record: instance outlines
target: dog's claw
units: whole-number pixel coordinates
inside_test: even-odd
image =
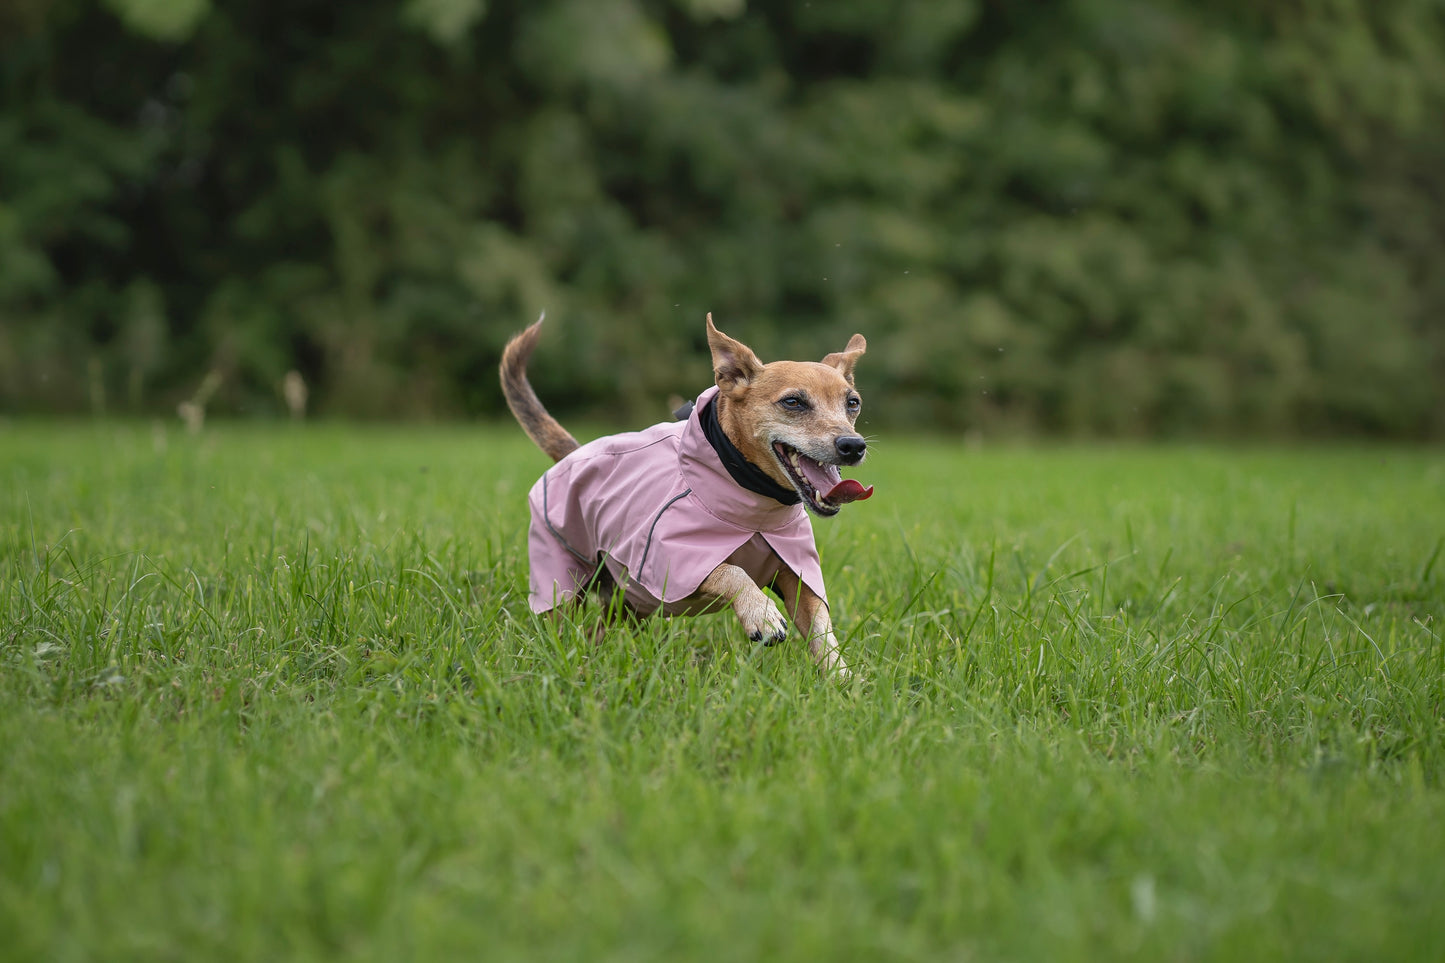
[[[759,643],[769,647],[774,646],[786,640],[788,628],[784,625],[770,631],[758,630],[749,633],[749,638],[752,642]]]
[[[769,646],[778,644],[786,638],[788,630],[787,621],[774,603],[759,594],[761,603],[750,613],[739,612],[750,640]]]
[[[770,634],[760,630],[750,634],[750,639],[754,642],[760,642],[764,645],[770,647],[778,644],[784,641],[787,635],[787,625],[785,623],[774,628]]]

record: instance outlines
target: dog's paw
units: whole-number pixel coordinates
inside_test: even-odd
[[[759,593],[761,597],[757,603],[745,607],[739,607],[738,615],[750,639],[768,646],[776,645],[787,637],[788,625],[782,613],[774,602]]]
[[[837,681],[847,681],[852,677],[852,673],[842,657],[836,640],[831,630],[827,630],[820,635],[815,636],[809,640],[809,648],[815,663],[823,673]]]

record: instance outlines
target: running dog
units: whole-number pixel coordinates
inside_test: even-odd
[[[580,443],[546,411],[526,378],[526,366],[540,336],[542,318],[510,340],[501,358],[501,383],[509,408],[532,441],[556,462],[530,490],[530,608],[539,614],[566,605],[594,587],[622,591],[625,608],[634,615],[694,615],[730,606],[750,639],[772,645],[787,637],[787,615],[804,634],[815,665],[836,677],[849,675],[832,628],[818,553],[807,513],[829,518],[847,503],[871,497],[873,489],[841,476],[839,467],[858,465],[866,456],[866,441],[854,428],[862,403],[852,373],[867,344],[861,333],[819,362],[778,361],[764,365],[747,345],[719,331],[707,315],[707,334],[716,383],[697,398],[683,420]],[[771,588],[783,603],[783,611],[762,589]]]

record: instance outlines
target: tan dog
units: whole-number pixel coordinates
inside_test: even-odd
[[[804,631],[813,661],[827,672],[848,674],[832,629],[820,565],[805,509],[822,518],[836,514],[844,503],[869,498],[873,489],[841,477],[838,467],[862,462],[867,444],[854,428],[862,403],[853,383],[854,366],[867,347],[864,337],[854,334],[844,351],[827,355],[821,362],[761,362],[749,347],[717,330],[708,314],[706,330],[717,384],[700,395],[687,420],[602,438],[582,446],[544,409],[526,378],[526,364],[540,333],[541,320],[513,338],[504,350],[501,368],[503,392],[513,413],[531,439],[557,463],[532,488],[529,542],[532,610],[549,611],[600,585],[622,592],[627,609],[635,614],[697,614],[730,605],[750,638],[772,644],[787,636],[787,616]],[[762,589],[774,589],[783,603],[782,612]]]

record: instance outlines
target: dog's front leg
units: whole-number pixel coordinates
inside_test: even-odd
[[[786,637],[787,623],[777,606],[741,567],[725,562],[718,565],[699,586],[697,593],[705,598],[730,604],[751,640],[774,644]]]
[[[773,583],[784,601],[785,609],[804,633],[812,659],[819,668],[839,678],[848,678],[850,672],[839,651],[827,605],[793,571],[783,568]]]

